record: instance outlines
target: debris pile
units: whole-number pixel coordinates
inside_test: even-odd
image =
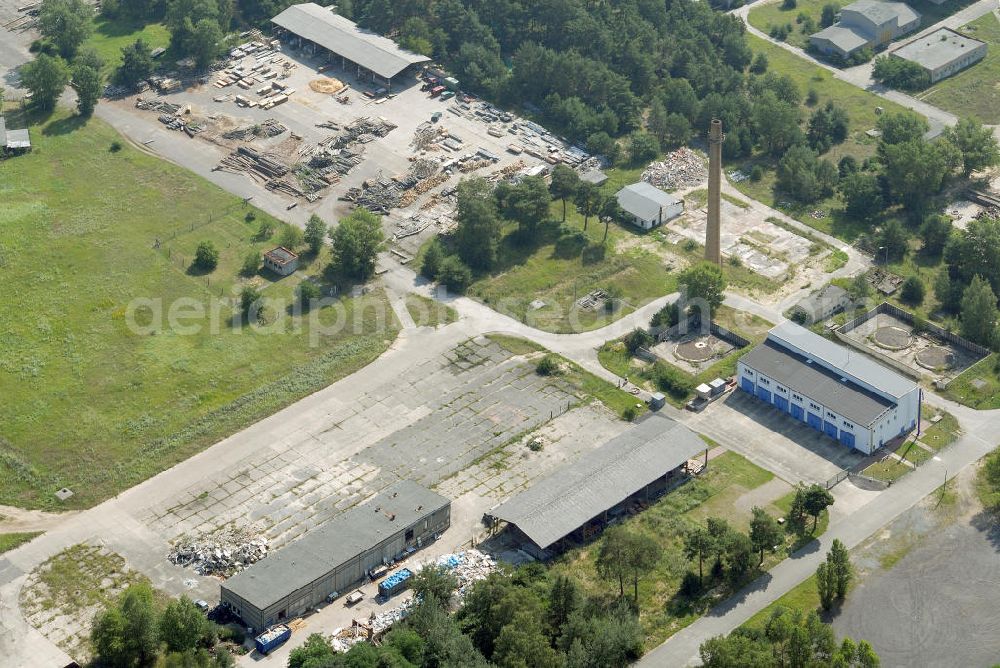
[[[398,621],[407,617],[413,609],[414,603],[412,598],[395,607],[373,614],[366,620],[352,620],[351,628],[337,629],[330,638],[331,644],[336,652],[345,652],[358,643],[368,641],[376,641],[383,635]],[[498,566],[493,558],[475,549],[471,549],[460,553],[441,555],[434,563],[449,570],[459,581],[455,596],[459,605],[473,583],[488,577]]]
[[[344,148],[355,143],[368,143],[378,138],[385,136],[397,126],[383,118],[359,117],[347,126],[337,135],[329,141],[329,147],[335,149]]]
[[[429,178],[437,172],[439,165],[437,161],[425,159],[417,159],[412,162],[408,171],[408,177],[418,181]]]
[[[259,124],[233,129],[222,134],[222,138],[229,140],[234,140],[251,141],[258,137],[266,137],[271,138],[279,135],[287,131],[287,127],[275,119],[267,119]]]
[[[642,173],[642,180],[660,188],[671,190],[699,185],[707,180],[707,170],[703,160],[694,150],[684,147],[666,155],[663,161],[653,162]]]
[[[391,208],[398,207],[404,190],[398,184],[390,179],[381,176],[364,181],[361,188],[351,187],[340,199],[354,203],[359,206],[363,206],[373,212],[387,214]]]
[[[135,104],[136,108],[143,110],[154,111],[170,115],[176,115],[181,110],[181,106],[164,101],[152,99],[146,99],[142,97],[137,97]]]
[[[253,176],[258,175],[267,180],[281,177],[288,173],[289,169],[285,164],[270,156],[251,147],[239,146],[236,151],[225,158],[220,163],[217,169],[227,169],[234,172],[246,171]]]
[[[246,529],[231,529],[208,539],[200,541],[184,542],[175,545],[167,556],[170,562],[179,566],[191,568],[200,575],[215,575],[228,578],[268,555],[268,543],[266,538],[261,537]]]

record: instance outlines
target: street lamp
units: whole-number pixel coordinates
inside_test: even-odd
[[[888,247],[886,246],[879,246],[878,249],[880,251],[884,251],[884,260],[883,264],[886,265],[888,264]]]

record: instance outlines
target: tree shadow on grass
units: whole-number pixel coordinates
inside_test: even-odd
[[[89,118],[75,114],[71,115],[71,116],[57,120],[47,124],[42,130],[42,134],[46,136],[57,136],[69,134],[85,126]]]
[[[985,509],[976,514],[971,521],[972,526],[984,534],[991,546],[1000,553],[1000,509],[994,508],[991,509]]]

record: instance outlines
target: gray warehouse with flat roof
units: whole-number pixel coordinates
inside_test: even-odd
[[[320,604],[333,592],[343,592],[362,581],[370,569],[394,559],[411,547],[420,547],[450,526],[450,500],[411,481],[403,480],[390,486],[366,502],[353,508],[225,581],[221,586],[221,603],[249,626],[259,630],[300,615]]]
[[[665,490],[688,461],[708,449],[705,442],[685,426],[660,414],[653,413],[620,435],[581,457],[577,462],[558,470],[488,512],[494,522],[505,522],[514,528],[524,549],[540,558],[545,558],[558,551],[564,540],[574,537],[585,538],[605,524],[609,516],[637,496],[647,498]]]
[[[930,83],[935,83],[962,70],[983,59],[987,53],[987,43],[969,37],[951,29],[943,27],[931,33],[912,40],[893,52],[892,56],[915,63],[922,67],[929,77]]]

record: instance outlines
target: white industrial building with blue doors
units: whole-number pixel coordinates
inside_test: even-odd
[[[843,444],[869,455],[890,440],[916,428],[920,420],[921,390],[915,382],[858,352],[839,345],[791,322],[785,322],[771,330],[764,341],[740,359],[737,366],[739,388]]]

